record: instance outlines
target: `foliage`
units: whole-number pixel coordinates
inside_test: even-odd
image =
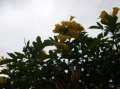
[[[59,24],[55,25],[55,29],[52,31],[57,34],[53,37],[49,37],[47,40],[41,41],[41,38],[38,36],[35,41],[30,44],[30,41],[28,41],[23,49],[23,53],[16,52],[12,53],[8,53],[8,55],[12,58],[5,59],[1,61],[0,62],[1,65],[5,64],[6,66],[7,67],[0,72],[2,74],[8,75],[4,81],[1,77],[0,80],[0,88],[3,89],[116,89],[120,87],[120,22],[118,22],[118,19],[117,14],[119,10],[116,6],[113,10],[112,14],[109,14],[105,11],[101,12],[100,18],[100,22],[97,22],[97,25],[89,27],[92,29],[98,29],[102,30],[102,34],[101,32],[97,37],[93,38],[92,37],[88,37],[87,32],[85,32],[83,26],[82,26],[78,23],[72,20],[76,17],[72,16],[71,17],[69,21],[63,21]],[[46,53],[44,49],[49,46],[51,47],[55,47],[55,49],[47,51]]]

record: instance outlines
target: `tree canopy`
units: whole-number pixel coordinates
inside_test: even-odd
[[[73,16],[70,17],[69,21],[62,21],[58,24],[55,25],[55,29],[53,31],[55,34],[55,36],[49,38],[43,41],[42,41],[40,36],[37,37],[36,40],[31,43],[30,41],[26,42],[24,47],[23,48],[23,52],[19,52],[9,53],[7,54],[11,57],[9,58],[1,58],[0,63],[1,66],[5,66],[5,68],[0,71],[0,75],[1,74],[7,75],[7,77],[0,77],[0,88],[3,89],[116,89],[120,88],[120,21],[119,23],[117,14],[120,9],[116,7],[114,7],[112,13],[110,14],[105,11],[102,11],[99,17],[100,21],[96,23],[96,25],[88,27],[92,30],[97,29],[98,29],[102,31],[103,32],[99,33],[97,37],[93,38],[94,37],[89,37],[83,26],[75,21],[74,20],[75,17]],[[48,47],[52,47],[53,49],[44,50]]]

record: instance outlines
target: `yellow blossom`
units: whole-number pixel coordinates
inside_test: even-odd
[[[80,31],[83,31],[84,30],[83,26],[82,26],[78,23],[74,21],[70,22],[70,26],[69,24],[70,28]]]
[[[69,26],[69,22],[67,21],[62,21],[61,23],[63,27],[68,27]]]
[[[63,47],[67,52],[70,48],[70,46],[68,45],[63,45]]]
[[[120,8],[114,7],[113,10],[112,15],[113,17],[117,15],[117,14],[120,9]]]
[[[84,30],[83,26],[82,26],[78,28],[78,31],[83,31]]]
[[[106,20],[105,16],[109,14],[105,11],[102,11],[99,17],[101,18],[101,21],[106,21]]]
[[[77,30],[71,29],[68,31],[68,35],[73,38],[78,38],[79,36],[79,34]]]
[[[60,42],[64,42],[65,40],[70,38],[70,36],[66,35],[59,35],[57,36],[60,41]]]
[[[59,33],[61,28],[62,28],[62,25],[58,24],[57,24],[56,23],[55,28],[53,31],[55,33]]]
[[[0,83],[4,83],[5,81],[5,77],[0,77]]]
[[[75,17],[74,16],[70,16],[70,21],[72,21]]]
[[[77,30],[80,26],[81,28],[81,25],[80,24],[75,22],[76,21],[72,21],[71,23],[70,21],[70,27]]]

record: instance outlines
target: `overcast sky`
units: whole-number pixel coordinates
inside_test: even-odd
[[[7,56],[6,52],[22,51],[22,49],[24,45],[24,37],[26,41],[29,40],[34,41],[37,36],[41,36],[43,38],[41,39],[46,39],[51,36],[53,36],[52,30],[54,29],[54,25],[64,20],[69,20],[69,18],[71,15],[76,17],[76,19],[74,19],[86,28],[84,29],[89,29],[87,28],[91,25],[93,25],[98,21],[97,17],[98,18],[101,11],[105,10],[109,12],[113,9],[112,8],[117,6],[120,7],[120,0],[0,0],[0,56]],[[95,36],[100,31],[93,30],[86,30],[90,33],[88,34]]]

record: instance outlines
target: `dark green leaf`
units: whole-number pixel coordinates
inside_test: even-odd
[[[53,42],[49,40],[45,40],[43,44],[46,46],[50,46],[53,45]]]
[[[98,21],[97,24],[99,27],[100,28],[103,30],[103,27]]]
[[[19,59],[22,59],[26,56],[24,54],[17,52],[15,52],[15,53]]]
[[[102,29],[100,27],[96,26],[91,26],[88,28],[93,29]]]
[[[28,41],[27,44],[28,48],[30,44],[30,41]]]
[[[9,56],[14,59],[17,59],[16,55],[12,53],[8,53]]]
[[[108,31],[105,31],[104,34],[104,36],[107,36],[108,35]]]
[[[98,38],[99,39],[103,38],[103,33],[101,33],[97,36]]]
[[[14,61],[10,59],[5,59],[7,60],[2,60],[0,61],[0,65],[6,64]]]
[[[37,43],[41,44],[42,42],[40,37],[38,36],[36,39]]]

